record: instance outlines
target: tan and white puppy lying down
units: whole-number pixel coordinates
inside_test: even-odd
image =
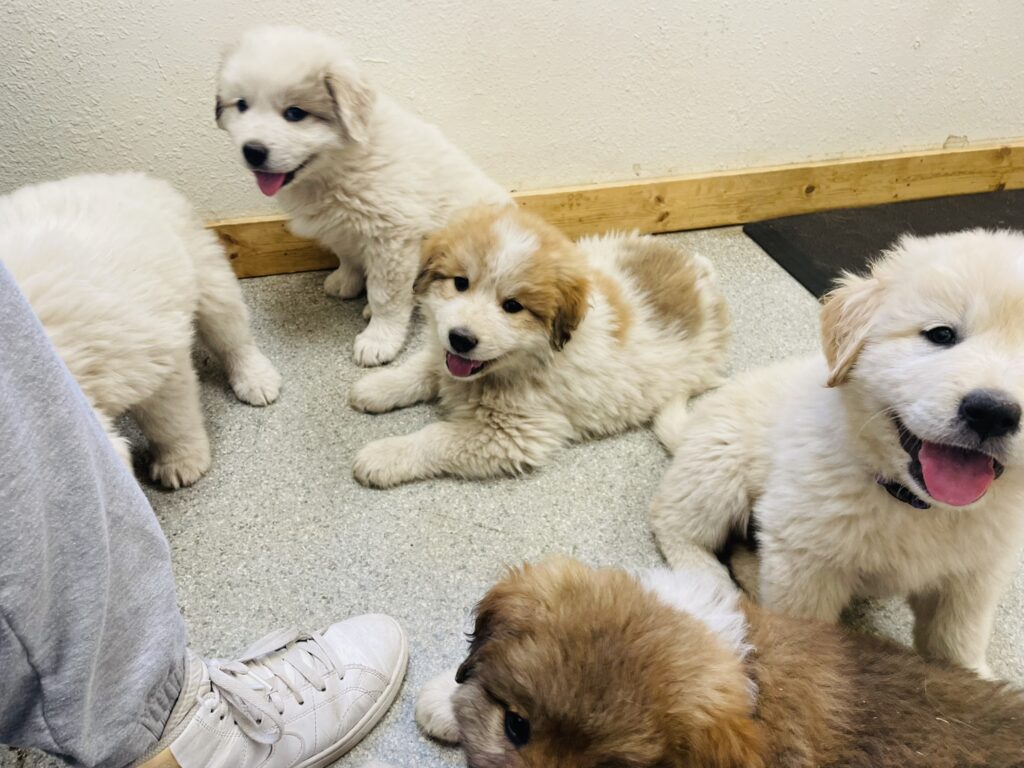
[[[353,469],[357,481],[380,488],[445,474],[474,479],[517,473],[542,464],[569,441],[612,434],[657,419],[656,428],[671,431],[690,397],[717,383],[729,336],[727,311],[707,262],[649,237],[617,235],[572,242],[546,222],[513,206],[476,208],[428,240],[424,246],[422,271],[415,284],[428,325],[425,345],[396,367],[366,375],[352,386],[350,400],[355,409],[379,413],[438,398],[448,417],[412,435],[376,440],[358,452]]]
[[[356,61],[340,40],[323,33],[285,25],[250,29],[227,54],[220,71],[216,112],[218,125],[228,132],[263,194],[276,197],[290,217],[289,230],[300,236],[314,239],[340,259],[339,268],[325,280],[325,292],[344,299],[357,297],[366,288],[369,325],[354,340],[354,358],[359,365],[372,366],[392,361],[404,343],[414,303],[413,290],[423,237],[445,225],[454,213],[477,203],[503,203],[510,199],[508,192],[489,178],[436,128],[377,91],[365,78]]]
[[[907,236],[875,263],[866,277],[846,276],[826,299],[821,318],[824,356],[780,364],[743,375],[698,404],[675,438],[675,458],[651,507],[651,523],[669,564],[688,562],[693,546],[719,551],[730,536],[752,534],[760,551],[759,597],[767,607],[794,615],[834,621],[854,596],[906,595],[915,614],[915,643],[920,652],[989,674],[985,656],[998,598],[1014,567],[1024,531],[1024,441],[1019,430],[1024,388],[1024,235],[980,230],[920,239]]]
[[[193,484],[210,467],[211,457],[192,360],[194,329],[224,365],[236,397],[258,407],[276,400],[282,378],[253,341],[239,285],[216,236],[202,224],[187,201],[167,183],[141,174],[79,176],[25,187],[0,198],[0,254],[125,462],[130,463],[128,444],[113,425],[119,415],[130,410],[150,443],[151,478],[172,489]]]
[[[891,642],[813,621],[801,621],[764,611],[740,595],[733,585],[706,572],[656,570],[635,575],[619,570],[594,570],[570,559],[555,559],[513,570],[480,601],[468,657],[455,673],[442,674],[426,685],[416,703],[416,719],[429,736],[463,745],[469,768],[854,768],[951,768],[970,765],[1007,768],[1024,764],[1024,694],[946,663],[930,662]]]

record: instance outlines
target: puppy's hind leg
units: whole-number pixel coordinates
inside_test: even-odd
[[[324,280],[324,290],[326,294],[342,299],[352,299],[357,297],[363,292],[365,285],[365,276],[361,266],[349,262],[339,256],[339,267]]]
[[[252,337],[247,309],[244,303],[238,282],[219,245],[210,234],[203,232],[210,237],[197,242],[193,253],[199,284],[199,303],[197,311],[197,325],[201,337],[225,367],[232,388],[238,398],[251,405],[262,406],[270,404],[277,399],[281,384],[281,376],[273,365],[257,347]]]
[[[150,442],[152,457],[151,478],[172,489],[192,485],[209,469],[211,462],[209,442],[203,422],[198,391],[198,382],[192,364],[189,350],[181,350],[176,357],[174,369],[159,389],[145,401],[133,407],[132,411],[141,429]]]
[[[455,679],[456,669],[451,669],[434,677],[424,685],[417,698],[415,706],[415,720],[427,735],[444,742],[455,744],[459,743],[459,733],[452,698],[459,685]]]
[[[659,546],[669,565],[675,568],[694,565],[696,561],[705,564],[726,542],[731,532],[746,533],[752,504],[766,481],[768,466],[764,436],[756,423],[746,419],[741,406],[724,390],[700,405],[698,411],[688,417],[686,428],[672,433],[676,441],[675,458],[662,481],[649,512],[650,523]],[[680,412],[677,405],[671,404],[662,427],[671,419],[679,420]]]

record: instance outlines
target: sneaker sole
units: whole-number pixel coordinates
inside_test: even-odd
[[[401,655],[395,676],[370,709],[342,741],[330,747],[323,752],[298,764],[293,768],[325,768],[333,763],[357,745],[378,723],[394,703],[405,679],[409,656],[408,641],[404,630],[395,622],[402,640]]]

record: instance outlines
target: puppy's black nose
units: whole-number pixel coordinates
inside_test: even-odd
[[[262,165],[266,160],[269,154],[267,147],[259,143],[251,142],[243,145],[242,151],[245,158],[249,165],[256,168]]]
[[[469,352],[477,345],[478,340],[468,329],[458,328],[449,332],[449,341],[453,349],[460,354]]]
[[[979,389],[969,392],[963,399],[959,407],[959,416],[971,430],[978,434],[981,440],[991,437],[999,437],[1016,432],[1019,428],[1022,411],[1021,406],[1008,394],[999,390]]]

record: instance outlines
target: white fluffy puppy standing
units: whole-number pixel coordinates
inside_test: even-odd
[[[656,418],[656,430],[673,424],[691,396],[717,383],[728,340],[728,314],[708,263],[649,237],[618,235],[586,239],[575,245],[553,226],[513,206],[482,206],[463,215],[425,243],[423,268],[416,285],[429,326],[425,345],[399,366],[367,375],[354,384],[349,397],[355,409],[378,413],[438,397],[449,418],[411,435],[378,440],[358,451],[354,475],[362,483],[379,488],[441,475],[477,478],[516,473],[542,464],[567,441],[613,434]]]
[[[341,42],[328,35],[295,27],[264,27],[250,30],[226,56],[221,69],[216,111],[218,125],[228,131],[264,195],[277,196],[291,220],[289,227],[294,234],[316,240],[340,259],[338,269],[324,282],[327,294],[352,299],[366,289],[370,323],[355,339],[354,356],[359,365],[372,366],[390,362],[403,346],[414,304],[413,289],[423,237],[445,225],[453,213],[476,203],[503,203],[510,195],[482,172],[433,125],[428,124],[370,86]]]
[[[215,235],[204,228],[185,199],[167,183],[139,174],[81,176],[26,187],[0,198],[0,257],[19,285],[70,371],[74,375],[122,458],[130,464],[127,442],[114,429],[113,420],[130,409],[150,443],[153,479],[172,489],[192,484],[209,468],[211,460],[191,357],[193,321],[212,352],[224,363],[231,385],[240,401],[263,406],[277,399],[281,377],[253,342],[239,286]]]
[[[905,237],[862,277],[847,275],[827,298],[821,317],[824,356],[751,371],[702,401],[673,438],[677,453],[651,509],[651,522],[669,564],[688,561],[692,546],[718,551],[732,534],[752,533],[760,553],[759,593],[766,606],[799,616],[834,621],[854,596],[907,595],[915,616],[915,644],[923,654],[949,660],[987,674],[985,655],[999,594],[1011,574],[1024,533],[1024,438],[1019,430],[1024,381],[1024,235],[981,230],[926,238]]]

